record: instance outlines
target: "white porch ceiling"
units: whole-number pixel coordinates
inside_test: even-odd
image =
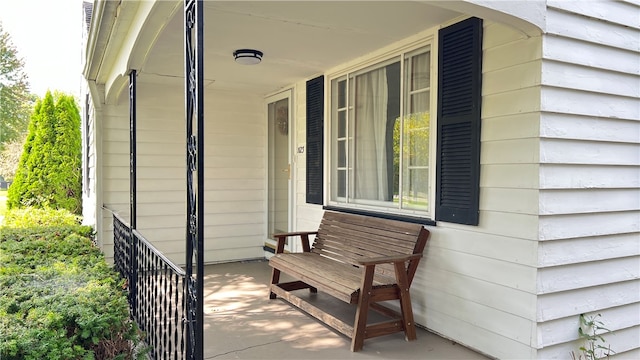
[[[274,92],[302,79],[311,77],[337,65],[368,53],[406,37],[460,16],[460,14],[431,5],[427,2],[403,1],[363,1],[281,2],[259,1],[255,2],[237,1],[230,2],[206,1],[205,6],[205,86],[223,89],[249,89],[262,95]],[[178,11],[161,34],[140,73],[140,81],[183,84],[183,14]],[[234,63],[232,52],[242,48],[256,49],[265,52],[261,65],[245,66]]]

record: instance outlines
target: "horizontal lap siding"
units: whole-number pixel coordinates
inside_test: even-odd
[[[137,229],[143,236],[174,262],[184,263],[184,255],[178,255],[186,249],[184,243],[185,233],[184,227],[186,207],[185,150],[184,100],[179,89],[159,89],[157,85],[146,84],[138,82],[137,87],[137,195]],[[123,157],[127,157],[127,147],[123,147]],[[128,182],[122,186],[128,191]]]
[[[97,163],[97,169],[99,173],[96,180],[97,190],[101,196],[102,203],[98,205],[103,207],[99,211],[101,218],[98,222],[101,227],[101,231],[98,235],[98,241],[101,245],[108,261],[113,261],[113,212],[119,214],[125,221],[129,222],[129,110],[128,101],[126,97],[117,105],[102,105],[101,109],[96,111],[96,126],[98,127],[99,137],[96,147],[101,165]]]
[[[205,147],[205,261],[216,262],[264,257],[263,246],[266,235],[265,213],[266,205],[266,151],[267,147],[265,103],[263,97],[245,93],[224,91],[208,91],[206,102]]]
[[[483,98],[482,102],[480,220],[479,226],[465,226],[442,222],[428,229],[432,232],[425,254],[425,261],[421,263],[412,288],[412,297],[417,322],[443,335],[478,350],[499,358],[530,358],[535,355],[531,345],[535,327],[536,270],[538,194],[539,108],[541,41],[539,37],[529,37],[508,27],[485,20],[483,43]]]
[[[205,262],[214,262],[261,257],[264,238],[264,173],[264,153],[265,145],[263,103],[262,97],[250,95],[208,91],[205,98],[205,215],[204,222],[205,244]],[[160,89],[155,85],[138,83],[137,100],[137,124],[138,230],[161,251],[178,264],[185,263],[186,184],[184,98],[180,88]],[[128,218],[129,206],[129,133],[128,103],[111,109],[119,115],[105,118],[103,138],[105,205]],[[104,238],[112,245],[111,212],[104,212]],[[163,95],[161,102],[155,95],[160,91]]]
[[[537,315],[538,326],[537,337],[538,358],[564,358],[579,347],[577,330],[580,313],[602,313],[601,319],[614,334],[604,334],[607,344],[623,358],[638,354],[640,334],[640,104],[640,22],[638,18],[640,7],[632,2],[581,2],[549,1],[542,68],[542,79],[540,139],[540,243],[538,255],[539,268],[537,279],[538,304]]]
[[[614,354],[606,359],[608,360],[635,360],[640,358],[640,337],[638,337],[639,325],[618,330],[611,334],[605,334],[606,346],[610,346],[612,350],[619,350]],[[567,359],[573,351],[577,356],[579,353],[575,342],[565,342],[558,344],[549,346],[542,350],[538,351],[538,358],[545,359]],[[574,323],[574,332],[577,325]],[[602,316],[608,316],[603,313]],[[632,312],[634,309],[630,309]]]

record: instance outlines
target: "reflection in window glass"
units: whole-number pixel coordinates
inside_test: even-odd
[[[409,55],[405,60],[406,76],[405,87],[406,99],[404,121],[404,135],[403,158],[404,162],[403,173],[402,202],[404,208],[424,210],[428,210],[429,178],[429,103],[430,93],[429,58],[428,53]]]

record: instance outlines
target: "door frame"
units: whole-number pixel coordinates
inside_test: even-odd
[[[294,93],[296,92],[294,87],[290,87],[284,90],[265,96],[263,107],[265,114],[264,118],[265,120],[266,153],[265,160],[265,209],[264,216],[265,232],[264,245],[266,258],[270,257],[273,253],[267,249],[269,243],[275,248],[275,241],[270,239],[269,228],[269,188],[270,184],[269,169],[270,162],[269,155],[269,139],[268,104],[288,98],[289,115],[288,134],[288,158],[290,166],[288,188],[288,223],[289,227],[286,231],[292,231],[295,227],[294,223],[295,217],[295,203],[296,165],[294,147],[295,141],[296,117]],[[298,251],[301,245],[291,241],[290,245],[284,246],[287,251]]]

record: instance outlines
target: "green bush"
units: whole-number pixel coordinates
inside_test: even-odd
[[[63,209],[46,209],[27,207],[28,208],[15,209],[8,211],[3,221],[3,224],[8,227],[21,228],[26,228],[36,226],[46,227],[65,226],[75,226],[80,224],[81,220],[79,216],[74,214],[67,210]]]
[[[140,337],[136,327],[129,317],[127,298],[123,290],[124,283],[107,264],[100,250],[91,243],[91,227],[74,224],[54,227],[0,227],[0,340],[0,359],[131,359],[133,355],[132,348],[138,345]]]
[[[8,190],[7,208],[12,209],[30,206],[41,208],[47,208],[66,209],[76,214],[82,214],[82,186],[81,165],[82,159],[81,134],[80,130],[81,124],[78,107],[73,96],[57,92],[52,94],[49,90],[44,97],[36,102],[28,127],[28,132],[12,185]]]

